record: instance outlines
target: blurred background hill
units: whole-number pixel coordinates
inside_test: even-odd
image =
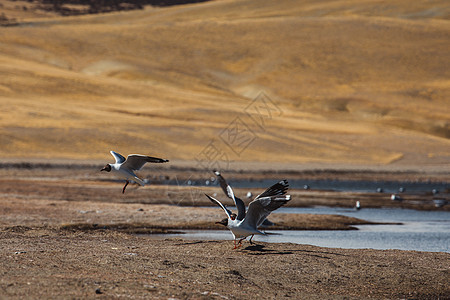
[[[160,1],[157,7],[146,1],[127,2],[111,1],[95,10],[85,1],[19,1],[0,0],[0,155],[5,159],[110,159],[109,149],[124,153],[142,153],[182,161],[214,163],[245,162],[300,164],[391,166],[402,168],[410,166],[448,168],[450,164],[450,6],[447,1],[339,1],[237,0],[211,1],[181,5]]]

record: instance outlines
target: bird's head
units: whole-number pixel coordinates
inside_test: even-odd
[[[224,226],[227,226],[228,224],[228,218],[226,218],[218,222],[215,222],[215,224],[220,224]]]
[[[103,171],[110,172],[111,170],[111,166],[112,165],[109,164],[105,165],[105,167],[104,167],[99,171]]]

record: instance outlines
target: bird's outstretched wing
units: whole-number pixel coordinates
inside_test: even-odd
[[[291,199],[291,195],[283,195],[277,196],[267,197],[256,199],[250,203],[248,208],[246,217],[243,222],[244,223],[249,225],[254,228],[259,227],[270,214],[273,211],[277,209],[287,203]]]
[[[142,155],[135,154],[131,154],[130,156],[129,154],[125,162],[121,165],[132,170],[140,170],[143,166],[144,164],[148,162],[153,163],[161,163],[168,162],[168,160],[164,159],[158,158]]]
[[[225,194],[234,201],[236,207],[238,212],[236,219],[238,220],[242,220],[245,218],[246,214],[245,203],[239,198],[235,196],[233,191],[231,187],[226,181],[223,177],[220,172],[216,171],[214,171],[214,173],[217,177],[220,185]]]
[[[210,201],[214,203],[220,207],[224,210],[228,217],[228,218],[232,218],[231,217],[232,212],[225,207],[220,201],[206,194],[205,194],[210,200]]]
[[[113,151],[110,151],[110,152],[115,159],[116,163],[122,164],[121,163],[125,162],[125,157],[118,153]]]
[[[275,184],[270,187],[265,191],[256,197],[255,200],[260,198],[267,197],[275,196],[280,195],[285,195],[289,187],[287,180],[283,180]]]
[[[285,195],[287,191],[288,187],[288,182],[285,180],[283,180],[274,185],[269,188],[263,193],[257,197],[250,203],[248,208],[246,217],[244,223],[252,227],[256,227],[260,226],[269,215],[273,211],[277,209],[287,203],[291,199],[291,195]]]

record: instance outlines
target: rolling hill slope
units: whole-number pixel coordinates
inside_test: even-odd
[[[450,41],[449,6],[444,0],[413,4],[409,1],[397,1],[393,4],[377,1],[243,1],[229,0],[115,13],[66,17],[40,15],[23,17],[17,26],[1,27],[0,35],[0,155],[11,158],[107,158],[110,149],[125,153],[145,153],[181,160],[205,162],[209,168],[214,162],[245,161],[297,163],[427,165],[449,165],[450,161]]]

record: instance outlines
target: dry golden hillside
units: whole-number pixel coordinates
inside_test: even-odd
[[[108,151],[112,149],[124,153],[144,153],[171,159],[226,164],[230,161],[372,165],[387,164],[402,166],[450,166],[450,6],[447,1],[336,1],[242,0],[214,1],[196,4],[101,14],[64,17],[52,13],[17,9],[23,3],[0,0],[5,12],[17,21],[17,25],[0,27],[0,155],[4,158],[71,158],[110,159]]]

